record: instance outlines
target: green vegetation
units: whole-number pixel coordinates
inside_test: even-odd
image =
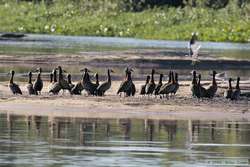
[[[225,7],[217,9],[208,7],[204,5],[197,3],[195,8],[191,5],[187,5],[179,7],[161,6],[147,8],[137,12],[125,9],[119,0],[56,0],[49,5],[45,5],[46,3],[41,2],[36,4],[31,2],[22,1],[18,3],[14,0],[0,0],[0,32],[14,32],[37,33],[75,35],[104,36],[134,37],[138,38],[155,39],[186,40],[190,38],[191,32],[195,31],[199,32],[199,39],[206,41],[221,41],[246,42],[250,42],[250,4],[246,3],[243,7],[239,7],[236,0],[231,0]]]

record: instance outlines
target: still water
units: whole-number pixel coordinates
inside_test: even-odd
[[[33,166],[92,166],[146,166],[154,167],[159,166],[174,166],[178,167],[189,166],[250,166],[250,122],[243,121],[235,122],[196,121],[164,120],[117,119],[98,119],[76,118],[63,118],[32,116],[18,116],[14,115],[0,114],[0,166],[14,167]]]

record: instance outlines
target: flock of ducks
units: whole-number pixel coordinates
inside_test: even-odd
[[[201,85],[201,74],[198,74],[198,82],[197,80],[197,76],[196,71],[193,71],[192,73],[193,77],[191,87],[192,94],[194,97],[201,98],[213,98],[215,95],[217,91],[218,87],[216,81],[216,71],[213,71],[213,75],[212,84],[205,88]],[[236,86],[234,90],[233,89],[231,84],[232,78],[229,78],[229,84],[228,88],[224,93],[224,97],[228,99],[235,100],[239,100],[241,91],[239,86],[240,78],[238,76]]]
[[[66,72],[61,66],[56,67],[50,74],[50,84],[48,89],[50,94],[57,95],[61,90],[66,91],[73,95],[81,95],[84,89],[88,95],[100,96],[104,96],[106,91],[108,91],[111,87],[111,73],[115,72],[111,69],[107,69],[107,80],[100,84],[98,74],[95,74],[95,83],[90,78],[90,70],[86,68],[79,70],[83,72],[82,79],[75,84],[71,83],[71,76],[69,73],[66,80],[63,73]],[[152,95],[159,96],[160,98],[169,97],[169,95],[175,95],[179,88],[178,77],[178,73],[173,71],[169,71],[168,77],[168,81],[165,83],[163,83],[163,74],[159,74],[159,82],[155,84],[154,76],[156,72],[153,68],[151,74],[152,75],[147,75],[145,84],[142,85],[139,94],[151,96]],[[217,73],[213,70],[213,77],[211,85],[205,88],[201,85],[201,74],[198,74],[198,78],[195,70],[191,73],[193,77],[191,85],[192,96],[199,98],[213,98],[215,95],[218,89],[215,77]],[[121,83],[118,89],[117,94],[121,96],[123,92],[125,96],[134,96],[136,92],[136,88],[131,76],[133,69],[127,67],[125,71],[125,78]],[[28,72],[28,77],[27,91],[29,95],[36,95],[41,94],[43,87],[43,82],[41,76],[43,69],[39,68],[35,71],[39,73],[38,74],[36,80],[32,84],[32,72]],[[233,100],[238,100],[240,96],[240,89],[239,85],[240,79],[238,76],[237,83],[235,89],[233,89],[231,83],[233,78],[229,78],[229,85],[227,90],[225,91],[224,96],[225,98]],[[9,87],[13,94],[23,94],[20,88],[13,80],[15,72],[16,71],[12,70],[10,72],[11,76],[9,82]]]

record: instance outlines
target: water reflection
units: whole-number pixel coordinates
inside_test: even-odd
[[[4,166],[37,166],[38,161],[40,166],[58,165],[61,166],[82,166],[82,164],[87,164],[86,166],[168,166],[188,166],[190,163],[192,166],[223,165],[240,166],[249,165],[250,149],[250,122],[232,122],[226,121],[222,122],[189,120],[185,121],[171,120],[157,120],[147,119],[143,120],[131,119],[101,119],[73,118],[45,117],[28,115],[24,116],[19,116],[8,114],[0,114],[0,164],[4,164]]]

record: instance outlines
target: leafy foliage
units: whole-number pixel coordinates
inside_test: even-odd
[[[130,37],[154,39],[186,40],[190,38],[190,34],[194,31],[199,32],[199,39],[207,41],[221,41],[248,42],[250,38],[250,4],[245,2],[240,7],[237,1],[230,1],[225,7],[217,9],[208,7],[204,4],[205,0],[197,0],[196,7],[193,7],[185,1],[184,6],[178,7],[164,6],[149,8],[140,12],[135,12],[125,9],[120,0],[55,0],[49,6],[42,2],[36,3],[21,1],[17,4],[15,0],[0,0],[0,32],[15,32],[38,33],[54,34],[77,35],[112,36]]]

